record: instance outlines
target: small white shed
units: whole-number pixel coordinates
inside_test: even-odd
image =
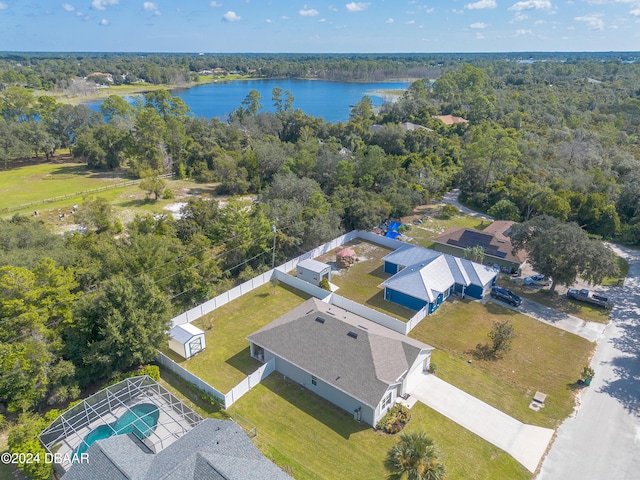
[[[205,348],[206,344],[205,337],[205,332],[189,323],[174,326],[170,331],[169,348],[187,360],[191,357]]]
[[[296,271],[297,277],[314,285],[318,286],[322,279],[326,277],[328,281],[331,281],[331,266],[327,264],[311,259],[307,259],[298,263]]]

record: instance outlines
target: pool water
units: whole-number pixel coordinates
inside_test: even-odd
[[[79,456],[87,451],[90,446],[96,441],[108,438],[115,435],[134,433],[138,438],[143,439],[149,436],[155,431],[160,413],[158,407],[149,403],[135,405],[132,407],[114,422],[110,424],[98,426],[86,435],[80,445],[74,450],[73,454]]]

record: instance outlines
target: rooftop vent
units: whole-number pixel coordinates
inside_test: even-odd
[[[325,323],[325,319],[321,317],[316,317],[315,320],[317,322],[323,324]]]
[[[358,334],[352,331],[350,331],[347,333],[347,337],[348,336],[352,338],[357,339],[358,335]]]

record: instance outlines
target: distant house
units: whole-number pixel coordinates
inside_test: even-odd
[[[516,272],[527,258],[524,250],[512,254],[512,245],[508,233],[514,221],[495,221],[482,231],[468,228],[450,228],[434,239],[434,249],[441,252],[463,257],[466,248],[481,246],[485,253],[485,263],[494,263],[511,272]]]
[[[383,283],[385,299],[411,309],[418,310],[428,306],[427,313],[431,314],[454,292],[474,298],[481,299],[495,283],[498,273],[492,268],[464,259],[459,258],[432,250],[414,246],[408,246],[399,249],[383,258],[385,272],[394,275]]]
[[[309,259],[299,262],[296,269],[297,277],[314,285],[318,286],[324,277],[329,281],[331,281],[331,265],[326,264],[312,259]]]
[[[463,123],[464,124],[468,123],[469,121],[461,117],[454,116],[452,115],[437,115],[433,117],[437,119],[438,119],[444,123],[446,125],[451,125]]]
[[[400,125],[405,132],[417,130],[422,130],[430,132],[433,132],[433,130],[424,126],[416,124],[409,122],[402,122],[404,123],[400,123]]]
[[[186,359],[187,359],[200,352],[206,347],[205,332],[189,323],[184,323],[186,324],[176,325],[170,330],[169,337],[169,345],[170,349]]]
[[[356,420],[361,420],[374,426],[394,403],[400,397],[413,387],[424,370],[428,369],[432,347],[405,336],[348,311],[312,297],[296,308],[249,336],[251,356],[265,362],[275,358],[275,369],[287,377],[352,414]]]

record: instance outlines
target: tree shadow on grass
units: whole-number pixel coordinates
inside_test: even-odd
[[[247,347],[226,360],[225,363],[233,367],[246,375],[249,375],[259,368],[263,364],[250,356],[250,348],[248,345]]]
[[[488,343],[482,344],[478,343],[474,349],[467,350],[464,353],[471,356],[476,360],[491,361],[495,361],[501,358],[491,347]]]
[[[369,429],[372,427],[364,422],[357,422],[353,419],[353,415],[334,405],[296,382],[284,377],[278,372],[274,372],[262,382],[264,386],[299,410],[312,417],[337,433],[345,439],[349,439],[350,436]]]
[[[138,208],[142,207],[146,205],[150,205],[154,203],[154,201],[150,199],[144,198],[140,199],[133,199],[120,203],[120,206],[124,208]]]

